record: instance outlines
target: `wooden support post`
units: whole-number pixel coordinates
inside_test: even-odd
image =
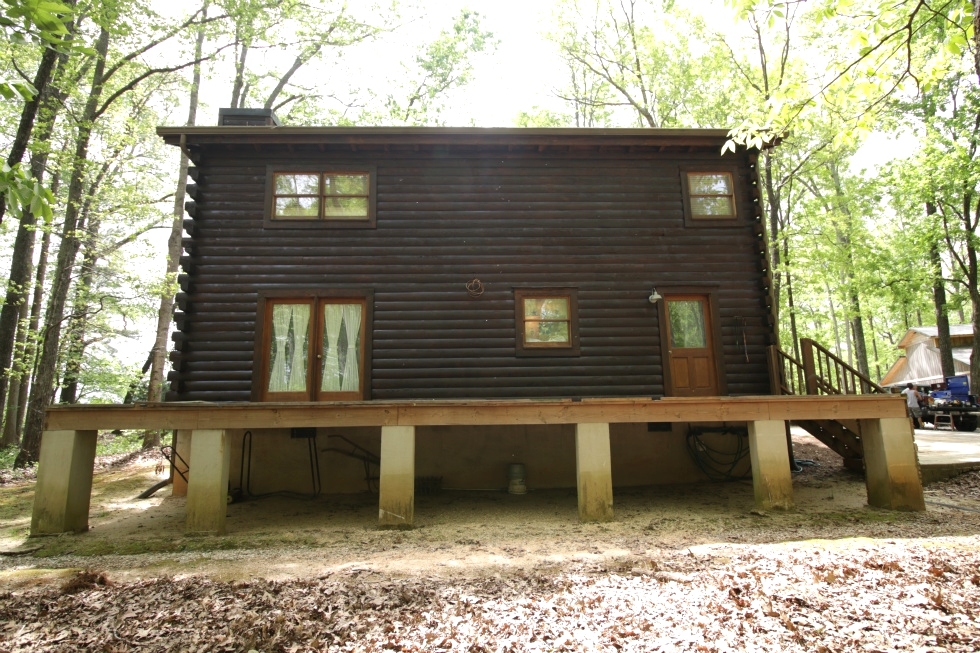
[[[194,430],[191,436],[191,458],[194,462],[194,472],[189,477],[186,508],[186,532],[190,534],[221,534],[225,532],[230,458],[230,449],[226,430]]]
[[[174,437],[173,450],[175,454],[172,473],[173,477],[172,488],[172,496],[187,496],[187,483],[181,475],[176,472],[179,470],[189,479],[189,467],[191,456],[191,440],[192,430],[181,429],[174,432]]]
[[[785,422],[780,419],[748,422],[750,455],[756,508],[763,510],[770,509],[789,509],[793,507],[793,494]]]
[[[864,451],[866,482],[869,506],[901,510],[921,511],[925,510],[924,498],[915,445],[910,420],[906,418],[885,418],[881,419],[865,419],[859,421]]]
[[[609,425],[605,423],[584,423],[576,425],[576,468],[579,517],[582,522],[601,522],[613,519],[613,495],[611,473],[611,459],[609,433]]]
[[[804,372],[805,391],[807,395],[815,395],[819,394],[819,390],[817,382],[817,375],[814,352],[814,340],[807,338],[800,338],[802,364]]]
[[[97,435],[96,430],[61,430],[57,431],[45,431],[42,436],[30,533],[32,536],[68,532],[83,532],[88,530],[88,522]]]
[[[383,426],[381,432],[380,473],[379,486],[379,526],[383,528],[411,528],[414,522],[415,448],[415,426]]]
[[[770,385],[770,393],[775,396],[782,395],[782,390],[783,386],[782,379],[781,361],[779,357],[779,348],[775,345],[770,345],[767,349],[767,356],[769,369]]]

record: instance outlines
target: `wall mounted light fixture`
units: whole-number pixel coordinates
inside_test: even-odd
[[[661,294],[657,291],[655,287],[651,289],[651,293],[648,298],[649,303],[655,304],[663,298]]]

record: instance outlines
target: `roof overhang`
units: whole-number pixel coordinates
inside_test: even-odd
[[[557,128],[453,128],[431,127],[288,127],[274,126],[220,127],[216,126],[186,127],[158,127],[157,132],[167,144],[185,147],[234,146],[296,146],[334,148],[338,146],[364,149],[458,147],[539,149],[563,148],[591,150],[597,148],[612,148],[629,151],[720,152],[729,137],[726,129],[579,129]]]

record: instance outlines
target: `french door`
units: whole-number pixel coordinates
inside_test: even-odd
[[[263,355],[264,373],[262,399],[269,401],[338,401],[363,399],[365,395],[365,355],[367,306],[364,297],[339,297],[268,299],[265,303]]]

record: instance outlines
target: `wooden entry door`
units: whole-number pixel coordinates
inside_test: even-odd
[[[670,372],[668,393],[672,396],[714,396],[719,394],[709,298],[705,295],[665,295],[665,308],[667,320],[667,362]]]

